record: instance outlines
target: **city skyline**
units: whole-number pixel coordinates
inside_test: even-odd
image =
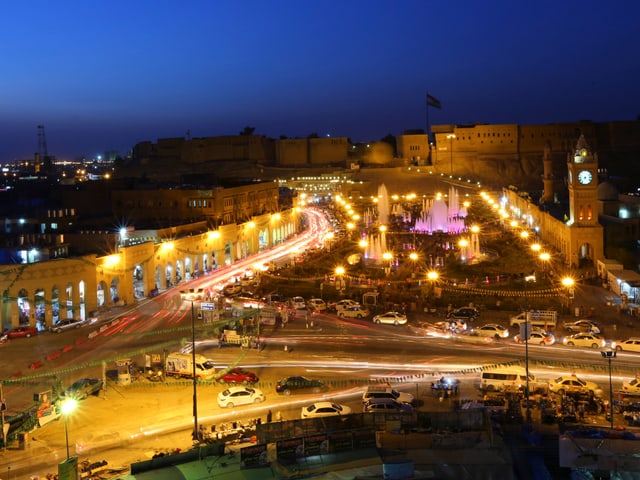
[[[107,151],[127,152],[137,143],[171,137],[236,135],[247,126],[255,128],[255,134],[273,137],[339,136],[359,143],[426,127],[426,94],[431,94],[443,108],[428,108],[430,125],[473,123],[544,124],[558,122],[636,120],[640,111],[639,76],[634,25],[640,6],[628,0],[606,5],[593,1],[543,2],[527,5],[498,0],[480,4],[471,2],[453,5],[422,1],[321,2],[317,4],[283,1],[273,6],[254,1],[231,5],[197,0],[188,3],[143,1],[88,4],[72,0],[61,5],[40,1],[5,5],[0,38],[5,46],[5,71],[0,83],[5,94],[0,102],[0,163],[29,158],[39,149],[37,125],[45,126],[48,153],[60,159],[91,158]]]

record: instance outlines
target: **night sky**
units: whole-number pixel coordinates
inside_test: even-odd
[[[246,126],[255,127],[255,133],[271,137],[344,136],[356,142],[374,140],[409,129],[425,129],[426,91],[442,102],[442,110],[429,108],[430,124],[493,123],[540,124],[588,119],[593,121],[634,120],[640,115],[640,2],[633,0],[604,2],[592,0],[507,0],[501,1],[359,0],[205,0],[95,0],[71,1],[4,1],[0,7],[0,163],[32,157],[38,149],[38,125],[45,125],[48,153],[60,159],[92,158],[109,149],[125,153],[138,142],[168,137],[236,135]]]

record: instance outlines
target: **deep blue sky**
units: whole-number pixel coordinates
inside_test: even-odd
[[[37,125],[44,124],[49,153],[59,158],[93,157],[106,150],[127,151],[139,141],[184,136],[189,129],[192,137],[238,134],[245,126],[254,126],[256,135],[302,137],[313,134],[350,137],[354,141],[377,140],[390,133],[425,127],[425,91],[442,101],[443,110],[429,109],[430,124],[482,122],[532,124],[589,119],[596,121],[636,119],[640,112],[640,2],[636,0],[615,1],[575,0],[386,0],[186,0],[182,1],[152,0],[28,0],[1,2],[0,11],[0,162],[32,157],[38,149]]]

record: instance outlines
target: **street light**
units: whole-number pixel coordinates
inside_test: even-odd
[[[575,282],[573,278],[569,277],[564,277],[561,282],[563,286],[566,290],[567,306],[569,310],[569,313],[571,313],[571,300],[573,297],[574,293],[573,289]]]
[[[453,169],[453,150],[452,145],[453,139],[457,138],[455,134],[449,134],[445,137],[450,140],[450,174],[452,177]]]
[[[64,420],[65,434],[66,446],[67,462],[70,458],[69,441],[68,432],[68,428],[67,419],[68,415],[72,413],[76,409],[78,402],[72,398],[68,398],[62,403],[61,410]]]
[[[613,429],[614,427],[614,417],[613,419],[614,411],[613,399],[612,376],[612,366],[611,362],[612,358],[616,358],[617,351],[610,349],[608,349],[601,352],[602,357],[608,359],[609,375],[609,408],[610,424],[610,428]]]

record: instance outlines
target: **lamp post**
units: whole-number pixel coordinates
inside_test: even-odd
[[[562,279],[562,284],[565,288],[566,290],[566,301],[569,312],[571,315],[571,299],[573,298],[574,290],[573,292],[574,282],[573,278],[569,277],[566,277]]]
[[[617,351],[610,349],[608,349],[601,352],[602,357],[608,359],[609,379],[609,406],[610,428],[613,429],[614,427],[614,411],[613,398],[612,375],[612,365],[611,360],[616,357]]]
[[[455,134],[449,134],[445,137],[450,140],[450,174],[452,177],[453,169],[453,149],[452,147],[453,143],[453,139],[457,138]]]
[[[439,278],[439,274],[436,270],[431,270],[427,272],[427,278],[429,282],[430,286],[429,291],[428,297],[427,295],[428,300],[431,300],[432,297],[435,296],[435,285]]]
[[[194,421],[193,440],[198,440],[198,427],[197,404],[197,386],[196,363],[195,338],[195,326],[194,303],[191,299],[191,325],[192,347],[192,364],[193,386],[193,415]]]
[[[335,268],[336,282],[336,288],[340,293],[342,295],[344,294],[345,286],[344,279],[343,277],[345,273],[345,268],[342,266],[338,266]]]
[[[68,429],[68,424],[67,419],[68,415],[72,413],[76,409],[78,401],[72,398],[68,398],[68,399],[64,401],[61,407],[61,412],[64,419],[65,435],[66,446],[67,462],[70,458],[69,442]]]

